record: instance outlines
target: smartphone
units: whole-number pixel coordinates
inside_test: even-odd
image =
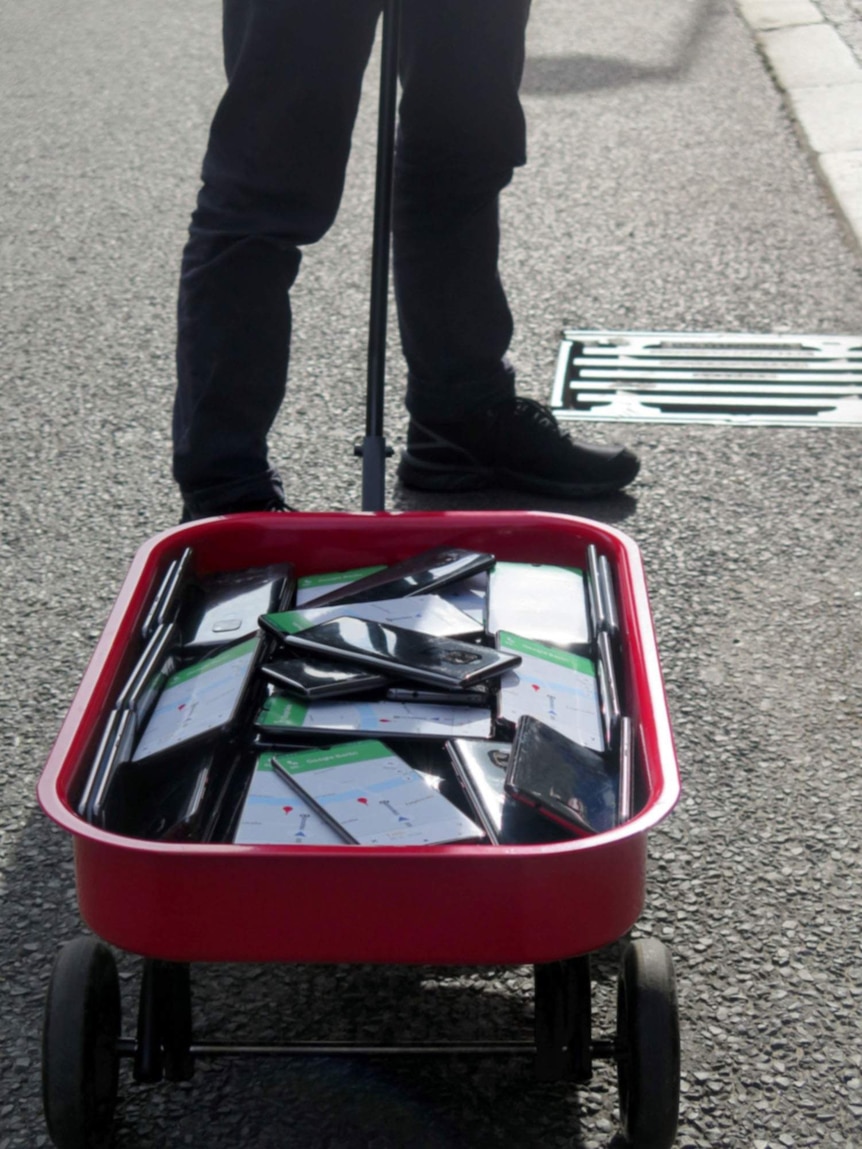
[[[76,810],[80,816],[88,820],[91,800],[94,791],[99,782],[103,765],[116,743],[118,725],[122,714],[129,711],[114,709],[108,715],[98,746],[94,755],[90,769],[75,805]]]
[[[148,720],[143,728],[133,754],[133,761],[140,761],[200,740],[229,734],[237,726],[252,688],[263,645],[259,637],[255,636],[178,670],[165,681]]]
[[[594,635],[607,632],[615,643],[618,639],[620,631],[618,610],[613,575],[610,563],[606,556],[600,554],[594,545],[590,544],[587,549],[588,573],[587,590]]]
[[[494,565],[495,559],[492,554],[451,547],[439,547],[424,552],[305,602],[307,606],[321,607],[325,605],[403,597],[427,593],[489,569]]]
[[[140,767],[125,764],[116,775],[108,792],[104,806],[104,828],[116,833],[145,840],[180,841],[196,841],[200,835],[205,805],[212,774],[214,754],[211,750],[202,750],[196,754],[184,753]]]
[[[612,638],[617,639],[620,628],[617,601],[612,570],[609,559],[604,555],[600,555],[598,571],[601,590],[604,606],[605,628]]]
[[[175,620],[191,568],[194,555],[192,548],[186,548],[178,558],[171,561],[157,589],[151,605],[145,617],[141,630],[142,637],[148,641],[158,627]]]
[[[620,697],[617,682],[614,657],[610,637],[606,630],[598,634],[597,644],[599,657],[597,663],[597,673],[601,714],[606,748],[612,751],[617,749],[621,717]]]
[[[358,844],[359,840],[350,833],[328,810],[326,806],[317,801],[307,790],[303,789],[290,772],[283,767],[276,755],[271,755],[270,760],[270,765],[273,771],[293,794],[305,802],[309,807],[344,844]]]
[[[392,681],[389,677],[366,669],[352,667],[345,663],[321,658],[284,657],[271,660],[261,666],[261,675],[268,681],[288,692],[309,699],[320,699],[346,697],[373,692],[386,686]]]
[[[422,633],[366,620],[343,617],[282,637],[285,645],[316,655],[324,655],[375,668],[394,677],[450,688],[471,687],[476,683],[497,676],[521,662],[520,656],[469,643],[426,635]]]
[[[128,710],[113,712],[98,752],[87,787],[79,805],[79,812],[92,824],[104,828],[104,813],[107,796],[117,770],[131,759],[135,736],[134,712]]]
[[[242,845],[329,845],[340,844],[344,841],[304,799],[293,793],[286,793],[286,784],[270,763],[274,755],[260,754],[257,759],[234,831],[232,841]]]
[[[207,787],[206,801],[202,813],[198,840],[202,842],[229,842],[233,840],[236,825],[239,819],[253,768],[252,751],[250,746],[240,751],[235,751],[225,756],[220,755],[218,764],[213,768],[213,776]]]
[[[432,845],[481,839],[482,833],[478,825],[444,797],[436,785],[381,742],[361,740],[325,749],[310,750],[302,754],[272,756],[272,766],[288,785],[300,792],[345,840],[364,845],[399,846]]]
[[[337,617],[347,616],[365,619],[443,637],[471,641],[484,636],[484,627],[471,616],[451,604],[440,594],[424,594],[390,599],[378,599],[373,601],[331,605],[327,607],[305,607],[301,609],[263,615],[259,623],[276,637],[285,632],[294,633]]]
[[[183,647],[189,652],[233,643],[256,633],[259,615],[285,610],[291,605],[296,586],[295,568],[290,562],[268,566],[214,574],[189,587],[180,617]]]
[[[178,668],[176,649],[178,637],[178,629],[175,623],[165,623],[156,629],[116,701],[116,709],[128,709],[134,712],[136,726],[139,730],[146,722],[165,682]]]
[[[544,564],[498,562],[489,574],[486,601],[485,628],[492,636],[502,631],[586,654],[590,652],[591,638],[584,574],[578,569]]]
[[[470,806],[492,845],[532,844],[563,840],[572,837],[569,827],[562,827],[541,816],[509,795],[505,789],[505,781],[512,750],[512,743],[491,740],[459,738],[448,741],[446,747],[455,774],[468,799]]]
[[[618,789],[618,822],[621,824],[631,819],[634,812],[634,747],[633,724],[630,718],[622,717],[620,727],[619,774]]]
[[[575,742],[533,717],[525,716],[517,724],[505,785],[506,792],[560,824],[585,834],[592,834],[612,829],[618,822],[618,804],[617,781],[603,756]]]

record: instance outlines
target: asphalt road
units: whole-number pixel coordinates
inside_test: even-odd
[[[662,937],[674,953],[681,1001],[684,1064],[679,1147],[862,1146],[862,976],[859,958],[862,722],[859,431],[593,425],[592,438],[623,438],[643,455],[643,474],[624,498],[566,506],[492,493],[458,501],[461,508],[546,507],[618,524],[639,542],[644,555],[685,789],[681,804],[651,837],[647,903],[637,932]],[[35,0],[0,8],[0,320],[2,541],[0,895],[0,1149],[47,1145],[40,1108],[39,1033],[48,974],[57,945],[80,932],[70,841],[40,814],[33,795],[37,777],[135,548],[178,516],[167,468],[175,280],[210,114],[221,88],[217,3],[158,0]],[[548,399],[560,327],[858,333],[862,327],[862,261],[846,240],[746,28],[728,0],[535,0],[525,87],[532,160],[505,195],[503,272],[518,325],[513,351],[524,393]],[[609,1146],[614,1138],[615,1081],[605,1067],[581,1090],[536,1085],[519,1062],[376,1065],[221,1061],[202,1068],[190,1086],[135,1087],[124,1075],[117,1147],[375,1147]],[[293,500],[304,510],[360,508],[359,470],[349,448],[362,429],[376,75],[371,69],[340,221],[307,259],[296,294],[291,397],[272,440]],[[209,1037],[299,1035],[374,1031],[420,1034],[473,1026],[480,1037],[529,1020],[527,970],[205,968],[196,972],[196,1028]],[[404,439],[395,347],[387,412],[390,440]],[[454,505],[400,491],[390,478],[387,507],[409,509]],[[614,954],[596,962],[598,1014],[608,1013]],[[124,988],[133,1001],[138,964],[122,957]]]

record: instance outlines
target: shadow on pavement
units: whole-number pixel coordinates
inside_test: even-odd
[[[588,519],[610,525],[621,523],[633,515],[637,508],[637,499],[625,493],[599,499],[567,500],[548,499],[529,494],[491,489],[458,494],[422,492],[406,488],[396,482],[391,499],[391,509],[399,511],[537,511],[562,514]]]
[[[527,59],[521,89],[522,95],[535,96],[572,94],[604,89],[616,89],[635,84],[670,81],[682,77],[689,72],[713,21],[724,9],[714,0],[700,0],[691,4],[692,16],[669,64],[647,65],[622,58],[597,56],[586,54],[544,57],[532,56]]]

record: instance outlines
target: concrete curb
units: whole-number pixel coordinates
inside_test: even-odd
[[[817,167],[857,247],[862,251],[862,63],[841,32],[844,28],[859,31],[862,23],[856,7],[846,9],[848,23],[834,23],[827,17],[832,11],[821,1],[820,8],[811,0],[737,0],[738,8],[752,30],[779,88],[783,91],[803,139],[814,156]]]

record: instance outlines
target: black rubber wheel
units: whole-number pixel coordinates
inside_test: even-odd
[[[114,957],[106,945],[92,937],[80,937],[66,944],[59,952],[51,975],[45,1013],[42,1048],[42,1083],[44,1112],[49,1133],[56,1149],[103,1149],[110,1144],[118,1089],[118,1043],[121,1015],[119,981]]]
[[[678,1124],[680,1084],[680,1056],[679,1021],[675,977],[669,950],[656,939],[639,939],[628,946],[623,956],[618,982],[617,1027],[617,1068],[621,1122],[624,1135],[633,1149],[671,1149]]]

